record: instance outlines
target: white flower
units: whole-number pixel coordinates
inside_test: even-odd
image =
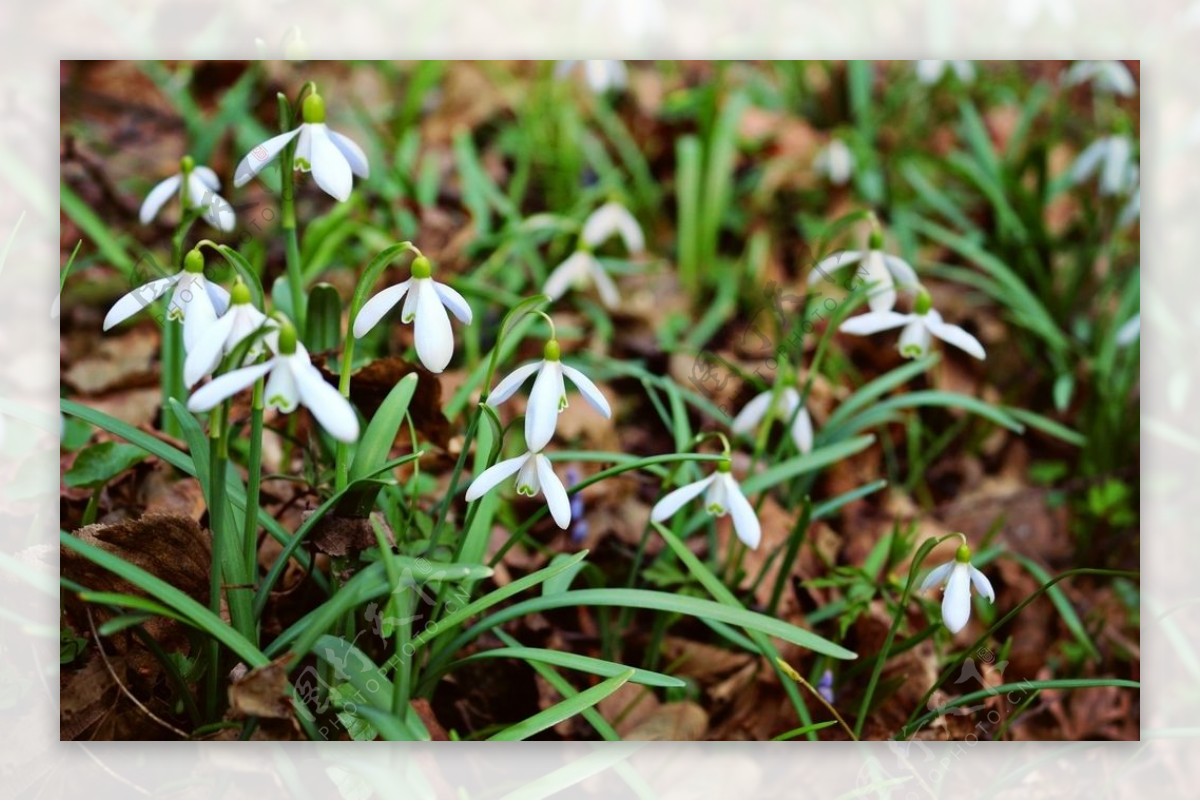
[[[868,335],[903,326],[898,345],[899,352],[907,358],[918,358],[928,353],[931,337],[935,337],[964,351],[977,359],[985,359],[985,351],[978,340],[959,326],[945,323],[940,314],[932,308],[928,293],[923,290],[918,294],[913,313],[905,314],[890,310],[874,311],[848,319],[838,329],[849,334]]]
[[[1085,149],[1074,162],[1069,173],[1072,183],[1080,184],[1088,180],[1099,170],[1100,174],[1100,194],[1108,196],[1123,194],[1132,190],[1137,184],[1136,164],[1133,155],[1133,147],[1129,138],[1123,135],[1116,134],[1103,137],[1094,142]]]
[[[1070,86],[1091,82],[1096,90],[1122,96],[1133,96],[1137,90],[1137,85],[1128,67],[1122,61],[1108,60],[1099,61],[1077,61],[1066,72],[1064,78],[1065,85]]]
[[[410,279],[381,291],[365,303],[354,320],[353,333],[356,338],[363,337],[396,305],[403,299],[401,322],[414,324],[414,343],[417,354],[425,368],[434,373],[442,373],[453,357],[454,339],[447,308],[465,325],[472,322],[472,311],[466,300],[454,289],[431,278],[432,265],[423,254],[413,261]]]
[[[530,451],[520,456],[500,461],[486,470],[473,480],[466,493],[466,501],[471,502],[481,497],[511,475],[517,474],[516,485],[518,494],[534,498],[539,492],[544,494],[551,515],[557,525],[564,530],[570,525],[571,519],[570,501],[563,485],[553,470],[549,459],[539,451]]]
[[[221,287],[208,281],[203,274],[204,260],[199,250],[193,248],[184,259],[184,269],[174,275],[148,282],[123,296],[111,308],[104,319],[103,330],[107,331],[147,307],[170,290],[174,289],[167,313],[168,319],[183,321],[185,347],[189,352],[199,339],[203,330],[215,322],[219,314],[223,314],[229,303],[229,293]]]
[[[971,610],[970,587],[973,584],[977,593],[994,603],[994,590],[986,576],[970,564],[970,549],[964,544],[958,548],[955,559],[933,569],[920,585],[920,590],[924,591],[944,583],[945,587],[942,605],[942,615],[944,624],[951,633],[958,633],[968,622]]]
[[[746,404],[734,419],[731,426],[733,432],[739,434],[749,434],[756,430],[761,421],[767,417],[775,417],[785,424],[791,421],[791,433],[793,441],[800,453],[809,453],[813,445],[813,429],[809,412],[802,406],[800,393],[794,387],[787,387],[780,393],[777,403],[772,406],[773,392],[769,390],[760,394]]]
[[[615,202],[608,202],[594,211],[585,222],[581,233],[579,249],[555,268],[547,279],[543,291],[553,300],[562,297],[569,288],[581,289],[590,282],[595,284],[602,302],[609,308],[616,308],[620,303],[620,297],[615,284],[591,251],[615,235],[619,236],[630,254],[640,254],[645,248],[644,236],[639,224],[626,208]]]
[[[191,388],[204,376],[213,372],[217,367],[222,357],[231,354],[240,343],[263,327],[277,328],[275,321],[267,317],[252,304],[248,288],[239,282],[232,291],[228,311],[209,326],[187,354],[184,370],[185,385]],[[263,351],[263,344],[261,340],[251,345],[246,355],[246,362],[255,360]]]
[[[193,412],[206,412],[249,386],[265,375],[270,374],[264,389],[264,404],[285,413],[293,412],[300,403],[307,407],[323,428],[336,439],[345,442],[352,442],[358,437],[359,425],[355,412],[347,399],[328,383],[313,364],[307,351],[297,340],[295,329],[289,324],[279,326],[277,355],[267,361],[219,375],[192,395],[187,408]]]
[[[709,514],[720,517],[730,513],[736,535],[749,548],[756,549],[761,539],[761,527],[753,508],[732,476],[728,459],[718,463],[718,469],[707,477],[675,489],[657,502],[651,512],[651,521],[661,522],[670,518],[687,503],[705,492],[705,508]]]
[[[232,231],[236,222],[232,206],[217,193],[220,188],[220,182],[214,171],[205,166],[197,166],[189,155],[181,158],[181,172],[161,181],[149,192],[140,209],[139,219],[142,224],[147,224],[153,219],[168,200],[179,193],[181,185],[185,186],[184,202],[187,209],[200,209],[205,220],[214,227],[226,232]]]
[[[813,285],[833,272],[861,262],[858,274],[873,286],[868,293],[868,303],[873,312],[893,309],[897,299],[897,282],[901,289],[913,289],[920,285],[914,270],[903,258],[882,252],[882,235],[877,231],[872,231],[869,241],[869,249],[865,251],[841,251],[823,259],[815,265],[808,278],[808,285]]]
[[[1117,331],[1115,335],[1115,342],[1118,347],[1127,347],[1140,338],[1140,314],[1137,314],[1124,323]]]
[[[517,368],[499,383],[486,401],[489,405],[495,407],[512,396],[532,374],[537,373],[527,406],[525,420],[525,437],[527,445],[532,451],[540,451],[548,444],[554,433],[559,413],[568,407],[564,376],[572,381],[588,403],[606,418],[611,418],[611,409],[606,399],[591,380],[578,370],[561,362],[559,345],[555,339],[546,343],[543,361],[529,363]]]
[[[349,138],[328,128],[325,122],[325,105],[320,95],[313,93],[305,97],[302,106],[302,124],[292,131],[273,137],[257,146],[241,160],[235,172],[234,186],[242,187],[281,152],[294,138],[299,137],[295,152],[294,166],[296,170],[312,173],[317,185],[329,195],[340,201],[347,200],[352,189],[352,174],[365,180],[369,175],[369,167],[364,151]]]
[[[970,60],[916,60],[915,69],[918,80],[923,84],[932,85],[939,82],[947,70],[951,70],[962,83],[970,83],[974,78],[974,66]]]
[[[581,68],[585,82],[592,91],[602,95],[610,90],[623,90],[628,82],[627,70],[623,62],[618,60],[562,60],[555,65],[555,77],[561,79]]]
[[[833,184],[839,186],[845,185],[852,177],[855,164],[853,153],[843,141],[835,138],[831,140],[817,155],[813,164],[814,170],[819,174],[823,175]]]

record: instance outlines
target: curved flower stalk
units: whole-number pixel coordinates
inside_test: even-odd
[[[933,569],[926,577],[920,586],[921,592],[945,584],[942,606],[943,623],[952,634],[958,633],[968,622],[971,610],[970,589],[972,585],[979,594],[994,603],[995,597],[993,588],[987,577],[980,571],[970,564],[971,552],[963,537],[963,543],[956,551],[955,559]]]
[[[414,323],[414,344],[417,354],[425,368],[434,373],[443,372],[453,356],[454,340],[447,309],[464,324],[471,324],[473,312],[464,297],[449,286],[432,279],[432,263],[423,255],[418,255],[411,265],[411,277],[407,280],[382,290],[365,303],[358,313],[353,323],[354,338],[362,338],[397,304],[404,300],[401,317],[402,323]]]
[[[922,84],[931,85],[940,82],[947,71],[953,73],[959,81],[965,84],[972,82],[975,76],[974,66],[970,60],[928,60],[917,60],[915,64],[915,71],[918,79]]]
[[[1137,93],[1137,85],[1129,69],[1123,62],[1114,60],[1100,60],[1088,61],[1076,61],[1066,72],[1064,78],[1064,86],[1074,86],[1085,83],[1091,83],[1094,89],[1100,92],[1128,97]]]
[[[223,357],[232,353],[242,342],[265,326],[276,331],[279,325],[252,305],[249,289],[240,281],[231,289],[229,310],[206,329],[187,355],[184,368],[185,385],[190,388],[202,378],[215,370]],[[252,344],[246,355],[246,363],[256,360],[263,352],[263,345],[261,341]]]
[[[742,492],[740,487],[732,475],[730,459],[726,458],[719,462],[716,471],[705,478],[685,485],[670,492],[656,503],[651,512],[651,521],[664,522],[690,501],[704,493],[705,508],[708,513],[716,517],[731,515],[735,534],[748,548],[756,549],[761,541],[761,526],[753,508]]]
[[[529,363],[517,368],[500,382],[488,397],[487,404],[494,407],[509,399],[535,372],[536,377],[530,394],[525,417],[525,437],[527,445],[532,451],[540,451],[548,444],[554,433],[559,414],[568,407],[564,377],[571,380],[589,405],[606,418],[611,418],[611,409],[606,399],[593,382],[578,370],[560,362],[561,351],[558,342],[552,338],[545,344],[543,361]]]
[[[520,456],[500,461],[487,469],[473,480],[466,493],[466,501],[471,502],[477,500],[513,474],[517,474],[516,487],[518,495],[535,497],[540,491],[544,496],[552,518],[561,529],[567,529],[571,521],[571,504],[564,486],[555,473],[549,460],[539,449],[529,451]]]
[[[205,412],[250,386],[258,379],[269,374],[264,390],[265,406],[290,414],[301,404],[308,408],[321,426],[334,438],[343,442],[353,442],[359,435],[358,419],[349,401],[327,382],[313,364],[307,351],[298,341],[295,329],[290,322],[281,322],[277,334],[275,356],[265,362],[231,371],[218,376],[195,392],[188,401],[187,408],[193,412]]]
[[[793,442],[800,453],[809,453],[813,446],[813,426],[808,410],[802,405],[800,392],[793,387],[785,387],[776,399],[772,390],[761,393],[746,404],[733,420],[730,431],[744,436],[753,433],[764,419],[778,419],[785,424],[791,422],[791,434]]]
[[[581,72],[587,86],[597,94],[604,94],[610,91],[621,91],[628,85],[628,70],[621,60],[563,60],[556,64],[554,74],[556,78],[561,79],[568,77],[577,70]]]
[[[186,209],[199,209],[206,222],[222,231],[228,232],[234,230],[235,216],[232,205],[219,195],[220,182],[214,171],[205,166],[196,165],[192,156],[184,156],[180,162],[180,172],[161,181],[147,195],[139,211],[139,220],[143,225],[151,222],[168,200],[179,193],[182,185],[183,191],[181,196]]]
[[[823,176],[833,185],[840,186],[847,184],[853,175],[855,164],[855,159],[851,150],[841,139],[830,139],[828,144],[818,153],[813,162],[814,171]]]
[[[915,270],[904,260],[897,256],[882,252],[883,236],[877,228],[871,232],[868,242],[868,249],[864,251],[841,251],[823,259],[815,265],[808,278],[808,283],[811,287],[823,278],[829,278],[833,272],[861,263],[858,275],[873,286],[868,293],[868,303],[873,312],[893,309],[897,299],[897,285],[901,289],[914,289],[920,286]]]
[[[353,140],[329,128],[325,123],[326,113],[323,98],[314,91],[304,98],[302,105],[302,124],[291,131],[271,138],[257,146],[240,161],[235,172],[234,187],[241,187],[247,183],[283,151],[292,140],[298,137],[295,153],[294,166],[297,171],[311,172],[318,186],[337,201],[345,201],[350,195],[354,176],[364,179],[369,177],[369,167],[365,153]]]
[[[185,255],[183,269],[174,275],[150,281],[121,297],[110,309],[103,322],[103,330],[107,331],[147,307],[170,290],[174,289],[167,311],[167,319],[183,321],[184,345],[189,352],[198,341],[203,331],[226,311],[231,297],[225,289],[207,280],[204,275],[204,259],[200,250],[194,248]]]
[[[631,255],[639,254],[645,250],[645,239],[640,226],[630,212],[617,202],[611,200],[594,211],[584,223],[577,250],[552,271],[545,284],[543,291],[552,301],[561,298],[569,288],[581,289],[594,282],[603,303],[610,309],[620,306],[620,296],[614,283],[592,251],[615,235],[619,236]]]
[[[1127,136],[1115,134],[1100,138],[1087,147],[1078,157],[1070,168],[1070,180],[1076,185],[1084,183],[1099,171],[1100,194],[1107,196],[1122,194],[1133,191],[1138,185],[1138,169],[1134,160],[1132,143]]]
[[[905,314],[889,310],[871,312],[848,319],[838,329],[849,334],[868,335],[903,326],[898,345],[899,352],[906,358],[919,358],[928,352],[933,336],[962,350],[980,360],[985,358],[984,348],[978,340],[959,326],[945,323],[940,314],[934,309],[928,292],[922,289],[918,294],[913,313]]]

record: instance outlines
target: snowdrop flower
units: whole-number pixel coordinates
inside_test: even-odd
[[[619,203],[609,201],[593,212],[584,223],[578,249],[550,274],[542,291],[554,301],[563,296],[570,287],[583,288],[589,281],[595,284],[602,301],[608,308],[616,308],[620,303],[620,297],[615,284],[591,251],[615,235],[619,236],[630,254],[640,254],[645,248],[644,234],[635,218]]]
[[[1107,60],[1103,61],[1077,61],[1065,72],[1064,85],[1073,86],[1090,82],[1097,91],[1123,96],[1133,96],[1137,90],[1137,85],[1128,67],[1122,61]]]
[[[228,311],[206,329],[200,339],[187,354],[184,370],[185,383],[190,389],[204,376],[213,372],[217,367],[221,359],[234,351],[238,345],[265,325],[272,329],[277,328],[277,324],[252,305],[249,289],[239,281],[230,293],[230,303]],[[247,352],[246,361],[253,361],[264,351],[261,339],[252,345]]]
[[[845,185],[852,177],[855,164],[854,155],[842,140],[834,138],[817,155],[813,164],[814,170],[819,174],[824,176],[833,184],[839,186]]]
[[[868,303],[873,312],[893,309],[897,299],[896,287],[898,282],[901,289],[912,288],[920,286],[915,271],[906,261],[895,255],[887,254],[882,251],[883,239],[881,232],[873,230],[870,235],[867,251],[841,251],[819,261],[809,275],[808,285],[815,285],[820,279],[829,277],[830,273],[861,262],[862,266],[858,272],[859,277],[864,278],[874,286],[868,293]]]
[[[938,83],[949,69],[962,83],[971,83],[974,78],[974,66],[970,60],[917,60],[915,66],[915,71],[918,79],[922,84],[931,85]]]
[[[313,364],[307,351],[297,340],[295,328],[286,322],[279,325],[276,355],[267,361],[222,374],[195,392],[188,401],[188,409],[193,412],[205,412],[253,384],[258,379],[269,374],[264,390],[265,406],[290,414],[302,403],[330,435],[341,442],[352,442],[357,439],[359,431],[358,419],[349,401],[327,382]]]
[[[773,391],[769,390],[760,394],[746,404],[734,419],[730,429],[736,434],[749,434],[755,431],[764,418],[777,418],[785,423],[791,421],[791,433],[793,441],[800,453],[808,453],[813,447],[813,429],[811,419],[807,409],[802,406],[800,392],[792,387],[786,387],[780,394],[776,403],[772,405]]]
[[[849,334],[868,335],[903,326],[898,345],[899,352],[906,358],[919,358],[928,352],[932,336],[937,338],[962,350],[980,360],[985,359],[985,351],[978,340],[959,326],[945,323],[939,313],[932,308],[930,295],[923,289],[918,293],[913,313],[904,314],[890,310],[874,311],[848,319],[838,329]]]
[[[411,278],[381,291],[365,303],[354,320],[353,331],[355,337],[360,338],[370,331],[394,306],[404,300],[401,316],[402,323],[414,323],[414,343],[417,354],[425,368],[434,373],[442,373],[453,357],[454,341],[447,308],[465,325],[472,322],[472,310],[463,296],[447,285],[433,280],[431,262],[423,255],[418,255],[411,265]]]
[[[965,543],[956,550],[955,560],[943,564],[933,569],[920,585],[920,590],[924,591],[944,583],[945,587],[942,605],[942,615],[944,624],[952,634],[958,633],[968,622],[971,610],[970,588],[973,584],[977,593],[994,603],[994,590],[986,576],[970,564],[971,550]]]
[[[565,488],[554,472],[548,458],[539,450],[532,450],[520,456],[500,461],[486,470],[473,480],[466,493],[466,500],[470,502],[477,500],[509,476],[517,473],[516,486],[518,495],[533,497],[540,492],[544,494],[552,518],[561,529],[567,529],[571,520],[571,505]]]
[[[369,167],[364,151],[349,138],[328,128],[325,122],[326,113],[323,98],[314,92],[306,96],[302,104],[302,124],[292,131],[272,137],[256,147],[242,159],[235,172],[234,186],[239,188],[247,183],[281,152],[294,138],[299,137],[295,152],[294,169],[311,173],[318,186],[335,199],[343,201],[349,197],[353,182],[352,175],[364,179],[369,176]]]
[[[619,91],[625,88],[628,82],[628,74],[624,62],[617,60],[563,60],[556,64],[554,73],[556,78],[561,79],[581,68],[586,85],[597,94],[603,94],[611,90]]]
[[[540,451],[548,444],[554,433],[558,416],[568,405],[564,376],[572,381],[588,403],[606,418],[611,418],[611,409],[606,399],[591,380],[578,370],[560,362],[560,345],[552,338],[545,344],[543,361],[526,364],[516,369],[500,382],[486,400],[493,408],[511,397],[532,374],[537,373],[530,395],[525,418],[525,437],[527,445],[532,451]]]
[[[236,222],[232,206],[216,192],[220,189],[220,183],[214,171],[205,166],[197,166],[191,156],[184,156],[180,162],[181,172],[161,181],[149,192],[140,209],[139,220],[143,225],[151,222],[168,200],[179,192],[180,186],[184,187],[182,198],[186,209],[200,209],[203,217],[212,226],[226,232],[232,231]]]
[[[1133,159],[1133,150],[1131,140],[1123,135],[1115,134],[1098,139],[1087,147],[1074,162],[1069,173],[1072,183],[1077,185],[1086,181],[1099,171],[1100,194],[1108,196],[1123,194],[1133,188],[1131,182],[1136,183],[1135,163]]]
[[[229,293],[221,287],[208,281],[204,275],[204,258],[199,249],[193,248],[185,257],[183,270],[174,275],[150,281],[121,297],[108,312],[103,323],[103,330],[107,331],[147,307],[170,290],[174,289],[167,313],[168,319],[183,321],[185,349],[190,352],[198,341],[204,329],[215,322],[218,315],[224,313],[229,303]]]
[[[669,493],[656,503],[651,512],[651,521],[662,522],[670,518],[687,503],[705,492],[705,508],[709,514],[720,517],[730,513],[737,537],[751,549],[757,548],[761,538],[761,527],[753,508],[732,476],[730,461],[726,458],[719,462],[716,472],[703,479],[680,487]]]

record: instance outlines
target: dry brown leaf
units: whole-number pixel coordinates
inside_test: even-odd
[[[291,654],[286,654],[278,659],[264,666],[251,670],[231,683],[228,688],[229,714],[230,719],[241,719],[249,717],[258,717],[285,720],[293,718],[293,707],[289,693],[286,665],[292,658]]]
[[[709,717],[707,712],[696,703],[689,701],[682,701],[663,704],[624,736],[624,740],[637,741],[698,741],[703,739],[707,731]]]

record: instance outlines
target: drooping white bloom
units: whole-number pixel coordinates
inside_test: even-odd
[[[932,85],[938,83],[943,77],[947,70],[951,71],[963,83],[969,83],[973,81],[975,73],[973,63],[968,60],[926,60],[916,60],[915,69],[918,80],[925,85]]]
[[[586,84],[594,93],[603,94],[611,90],[619,91],[625,88],[628,82],[628,72],[623,62],[618,60],[562,60],[555,65],[555,77],[561,79],[571,74],[577,70],[581,70]]]
[[[571,505],[566,490],[554,471],[548,458],[540,450],[528,452],[520,456],[500,461],[486,470],[473,480],[466,493],[466,501],[471,502],[481,497],[511,475],[517,474],[516,487],[518,494],[533,498],[540,492],[544,495],[551,515],[557,525],[565,530],[571,523]]]
[[[799,452],[806,453],[811,451],[813,444],[813,426],[807,409],[802,405],[799,391],[791,386],[781,391],[776,402],[771,404],[775,394],[770,390],[763,392],[748,402],[733,420],[731,429],[734,433],[746,435],[755,431],[764,418],[776,418],[785,424],[791,421],[791,436]]]
[[[559,345],[556,340],[551,340],[545,345],[543,361],[529,363],[517,368],[499,383],[486,401],[493,408],[511,397],[532,374],[537,374],[528,402],[525,419],[525,437],[527,445],[533,452],[541,451],[549,442],[555,430],[558,416],[568,405],[564,376],[572,381],[589,404],[606,418],[611,418],[611,409],[606,399],[593,382],[580,371],[561,362]]]
[[[872,286],[868,293],[868,303],[873,312],[893,309],[897,299],[897,285],[901,289],[914,289],[920,285],[915,270],[900,257],[882,252],[882,234],[873,230],[868,241],[869,247],[866,251],[841,251],[823,259],[815,265],[808,278],[808,285],[813,286],[823,278],[829,278],[833,272],[862,262],[857,275]]]
[[[995,598],[993,587],[985,575],[970,564],[971,550],[964,544],[957,549],[956,558],[933,569],[920,585],[920,590],[924,591],[945,583],[942,607],[943,623],[952,634],[958,633],[968,622],[971,610],[970,588],[973,584],[975,591],[993,603]]]
[[[923,290],[918,294],[913,313],[905,314],[890,310],[874,311],[848,319],[838,329],[849,334],[868,335],[903,326],[898,345],[899,352],[907,358],[919,358],[928,352],[932,336],[937,338],[962,350],[980,360],[985,359],[985,351],[978,340],[959,326],[945,323],[940,314],[932,306],[928,293]]]
[[[204,330],[216,321],[217,317],[225,312],[229,303],[229,293],[223,288],[207,280],[204,275],[204,258],[198,249],[192,249],[185,257],[183,270],[176,274],[148,282],[123,296],[111,307],[104,320],[103,330],[107,331],[147,307],[170,290],[174,289],[167,311],[167,318],[183,322],[185,348],[189,351],[193,348]]]
[[[179,195],[182,185],[184,202],[187,209],[199,209],[207,222],[214,227],[226,232],[232,231],[235,224],[235,215],[232,205],[219,195],[220,182],[214,171],[205,166],[196,165],[191,156],[184,156],[180,161],[181,172],[161,181],[147,195],[140,209],[139,219],[142,224],[148,224],[171,197]]]
[[[685,485],[670,492],[656,503],[651,512],[651,521],[661,522],[670,518],[687,503],[705,492],[705,509],[710,514],[717,517],[731,514],[735,534],[749,548],[756,549],[761,539],[761,526],[753,508],[732,476],[730,463],[727,459],[718,463],[717,470],[705,478]]]
[[[224,373],[194,392],[188,402],[188,409],[193,412],[205,412],[250,386],[258,379],[269,374],[264,389],[264,406],[290,414],[302,403],[330,435],[343,442],[352,442],[358,437],[359,425],[357,417],[349,401],[327,382],[312,362],[306,349],[297,340],[295,329],[289,323],[279,326],[277,338],[277,355],[264,362]]]
[[[1140,337],[1140,314],[1137,314],[1124,323],[1117,331],[1115,335],[1115,342],[1118,347],[1126,347],[1137,341]]]
[[[414,323],[414,344],[417,354],[425,368],[434,373],[442,373],[453,357],[454,339],[447,308],[464,324],[471,324],[473,311],[463,296],[451,287],[432,279],[432,264],[423,254],[413,261],[410,279],[382,290],[364,304],[353,322],[353,333],[356,338],[362,338],[396,305],[404,300],[401,317],[403,323]]]
[[[1077,158],[1070,169],[1070,179],[1075,184],[1080,184],[1088,180],[1099,171],[1100,194],[1107,196],[1123,194],[1133,190],[1137,183],[1136,164],[1134,160],[1132,143],[1127,136],[1115,134],[1100,138],[1087,147]]]
[[[581,233],[579,248],[551,272],[542,290],[554,301],[563,296],[570,287],[580,289],[594,282],[602,302],[609,308],[616,308],[620,303],[620,297],[614,282],[591,251],[615,235],[619,236],[630,254],[635,255],[641,253],[645,248],[644,236],[639,224],[629,211],[617,202],[608,202],[594,211],[585,222]]]
[[[311,172],[318,186],[329,195],[340,201],[347,200],[352,189],[353,175],[365,180],[369,175],[369,166],[364,151],[349,138],[330,129],[325,123],[325,106],[322,97],[314,92],[305,97],[302,106],[302,124],[293,130],[271,138],[256,147],[242,159],[235,172],[234,185],[240,187],[247,183],[281,152],[294,138],[299,137],[295,151],[294,168],[299,171]]]
[[[852,177],[855,164],[853,153],[843,141],[835,138],[830,140],[826,147],[821,150],[814,159],[813,168],[819,174],[824,176],[833,184],[839,186],[845,185]]]
[[[252,304],[248,288],[243,284],[237,283],[230,294],[230,304],[227,312],[209,326],[187,354],[184,370],[185,383],[189,388],[195,385],[202,377],[211,373],[217,368],[221,359],[234,351],[240,343],[263,327],[277,328],[275,321],[267,317]],[[256,359],[263,351],[263,340],[251,344],[246,356],[247,362]]]
[[[1097,91],[1124,96],[1133,96],[1137,90],[1137,85],[1129,69],[1123,62],[1114,60],[1096,60],[1094,61],[1076,61],[1066,72],[1064,78],[1065,85],[1072,86],[1090,82]]]

